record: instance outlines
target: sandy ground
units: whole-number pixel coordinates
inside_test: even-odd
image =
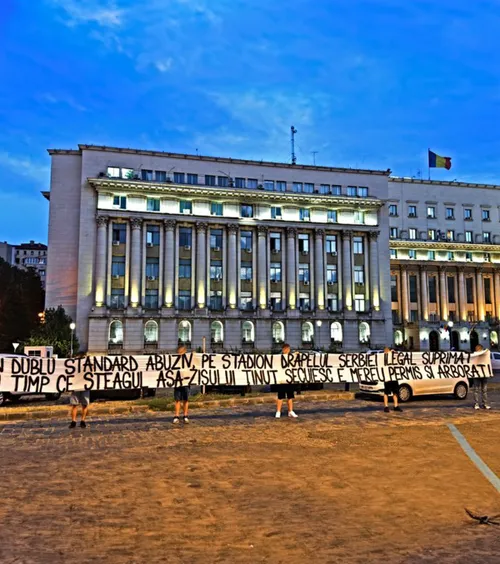
[[[252,425],[218,426],[161,427],[136,431],[91,434],[62,434],[47,439],[27,436],[21,440],[1,436],[0,529],[0,563],[47,563],[51,564],[99,562],[126,563],[323,563],[473,563],[500,562],[500,527],[477,526],[465,517],[464,506],[487,514],[500,513],[500,494],[477,472],[440,418],[417,422],[379,414],[370,418],[295,421],[267,419]],[[500,474],[500,415],[479,413],[454,421],[492,470]]]

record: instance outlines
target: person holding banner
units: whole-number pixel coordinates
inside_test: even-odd
[[[173,420],[173,424],[180,424],[180,414],[181,404],[182,402],[183,414],[183,422],[188,425],[189,421],[188,414],[189,392],[190,390],[189,386],[174,387],[175,414]],[[187,349],[185,345],[180,345],[177,350],[177,355],[183,355],[187,353]]]
[[[386,381],[384,384],[384,413],[390,413],[389,404],[389,395],[392,395],[394,406],[394,411],[398,412],[402,412],[402,409],[399,407],[398,402],[399,384],[397,380],[393,381]],[[392,351],[389,347],[385,347],[384,354],[388,354]]]
[[[487,410],[491,410],[491,406],[488,403],[487,382],[488,378],[473,378],[473,389],[475,405],[474,404],[474,409],[478,410],[482,407]],[[484,350],[481,345],[477,345],[474,352],[478,353]]]
[[[283,401],[285,399],[287,399],[288,417],[293,418],[298,418],[297,414],[293,411],[293,400],[295,397],[295,387],[290,384],[278,384],[273,387],[277,393],[276,408],[275,418],[280,418]],[[282,348],[282,355],[291,355],[291,349],[290,345],[284,344]]]

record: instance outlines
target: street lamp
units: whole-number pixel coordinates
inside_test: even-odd
[[[76,327],[75,323],[73,322],[72,322],[69,327],[70,327],[71,333],[70,356],[71,359],[73,356],[73,347],[74,331]]]

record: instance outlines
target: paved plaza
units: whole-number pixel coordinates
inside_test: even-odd
[[[473,411],[471,398],[464,402],[447,399],[414,401],[404,406],[404,413],[383,414],[381,401],[297,402],[298,420],[274,420],[272,405],[254,405],[193,411],[190,425],[172,426],[170,412],[89,417],[90,428],[70,430],[61,418],[0,424],[0,445],[2,452],[0,563],[61,563],[111,562],[121,564],[162,562],[173,563],[340,562],[470,563],[500,562],[500,527],[477,525],[465,516],[464,507],[486,514],[500,513],[500,494],[469,460],[446,425],[453,422],[490,469],[500,477],[500,412]],[[492,392],[492,404],[500,406],[500,395]]]

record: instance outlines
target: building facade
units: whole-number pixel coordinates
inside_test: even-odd
[[[90,352],[115,352],[174,351],[181,341],[194,349],[277,351],[285,340],[295,348],[320,348],[324,350],[356,350],[383,346],[393,340],[389,262],[388,171],[358,170],[261,162],[81,145],[78,150],[49,150],[52,158],[49,229],[49,247],[46,307],[64,306],[76,323],[79,342]]]
[[[15,246],[11,244],[10,244],[6,241],[2,242],[0,242],[0,258],[11,265],[14,264],[14,254]]]
[[[28,243],[23,243],[19,245],[15,245],[13,249],[13,262],[12,264],[23,270],[31,270],[37,273],[40,278],[43,287],[46,288],[47,258],[47,246],[41,243],[37,243],[33,240]]]

